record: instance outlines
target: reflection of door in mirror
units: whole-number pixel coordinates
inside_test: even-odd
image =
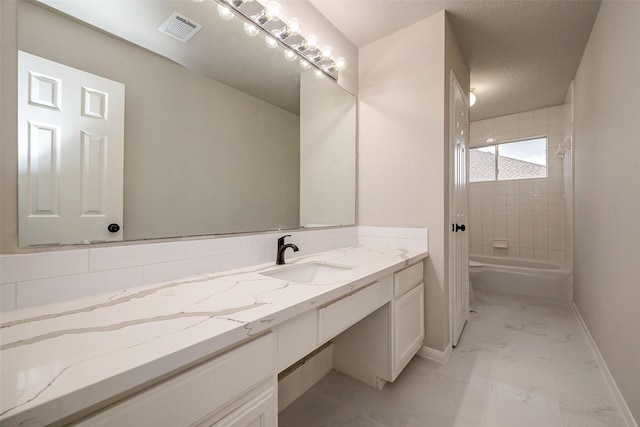
[[[19,56],[19,110],[19,234],[20,246],[122,240],[123,195],[124,107],[124,88],[123,84],[20,51]]]

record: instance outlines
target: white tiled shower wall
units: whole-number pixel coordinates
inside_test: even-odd
[[[375,227],[343,227],[334,229],[265,233],[251,235],[141,244],[11,255],[0,255],[0,311],[6,311],[154,283],[275,261],[277,238],[285,234],[292,234],[288,241],[299,246],[300,252],[287,251],[287,259],[359,244],[365,244],[414,250],[428,250],[428,233],[426,229]]]
[[[567,151],[564,159],[557,155],[558,146],[571,146],[570,104],[552,107],[473,122],[470,131],[470,147],[485,146],[489,137],[498,143],[539,136],[548,136],[548,178],[542,178],[494,182],[470,183],[469,192],[469,223],[470,253],[502,257],[547,260],[569,264],[573,254],[573,188],[571,176],[571,150]],[[493,248],[494,238],[507,238],[508,249]]]

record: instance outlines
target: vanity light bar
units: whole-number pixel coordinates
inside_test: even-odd
[[[289,61],[295,61],[297,56],[303,69],[315,68],[335,80],[338,78],[338,72],[346,68],[346,60],[341,57],[334,59],[330,47],[326,46],[323,51],[318,48],[318,42],[316,37],[311,35],[306,38],[300,33],[300,24],[298,18],[291,18],[288,23],[280,19],[281,11],[281,5],[274,1],[269,2],[266,7],[256,0],[215,0],[218,4],[219,9],[224,8],[245,21],[245,32],[251,36],[256,35],[247,30],[248,26],[254,27],[266,34],[272,43],[277,43],[273,47],[280,45],[285,48],[285,58]],[[242,9],[245,4],[257,5],[262,8],[256,15]],[[229,19],[227,14],[221,18]]]

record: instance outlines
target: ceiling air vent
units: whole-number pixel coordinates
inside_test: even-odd
[[[200,30],[202,26],[194,22],[188,18],[182,15],[177,12],[173,12],[171,16],[165,21],[158,30],[172,37],[185,43],[196,33]]]

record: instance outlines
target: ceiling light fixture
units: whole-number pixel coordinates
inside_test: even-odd
[[[267,9],[263,9],[260,13],[251,17],[255,22],[262,26],[263,25],[272,20],[272,17]]]
[[[302,69],[316,68],[317,73],[325,74],[337,81],[339,71],[346,69],[346,60],[342,57],[334,58],[332,49],[329,45],[319,50],[319,39],[314,35],[303,36],[301,32],[301,25],[299,19],[293,17],[286,21],[282,17],[282,6],[276,1],[269,1],[264,7],[260,0],[215,0],[218,4],[218,12],[222,19],[228,20],[236,16],[244,20],[244,31],[249,36],[254,37],[261,32],[266,35],[265,42],[269,48],[275,48],[280,45],[285,49],[284,56],[286,60],[292,62],[299,58]]]
[[[308,43],[309,47],[309,50],[313,50],[317,49],[318,45],[319,45],[319,41],[316,35],[308,35],[306,39]]]
[[[288,25],[293,35],[299,35],[301,32],[301,25],[298,18],[293,17],[288,20]]]
[[[472,107],[476,102],[477,98],[474,92],[475,90],[475,88],[471,88],[470,90],[469,101],[469,107]]]
[[[289,37],[293,34],[289,26],[285,24],[282,28],[274,30],[273,33],[275,36],[281,40],[284,40]]]
[[[271,17],[271,20],[275,21],[279,21],[282,13],[282,8],[279,2],[275,1],[271,1],[266,5],[266,9],[269,13]]]

